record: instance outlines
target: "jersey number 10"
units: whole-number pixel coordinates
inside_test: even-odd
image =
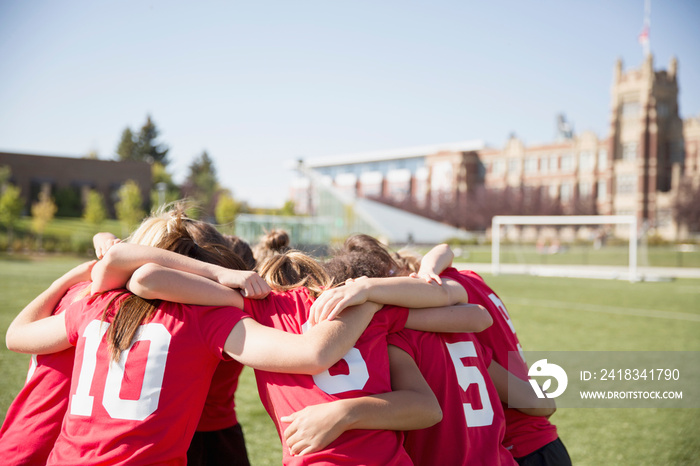
[[[143,420],[157,409],[160,396],[171,335],[163,324],[149,323],[140,326],[130,347],[122,352],[119,362],[110,361],[106,378],[102,404],[111,418],[129,420]],[[83,334],[85,340],[81,367],[75,394],[71,397],[70,414],[82,416],[92,416],[94,397],[89,394],[97,367],[97,353],[101,342],[110,324],[94,320],[87,325]],[[119,395],[124,379],[125,366],[131,349],[137,341],[150,341],[140,396],[135,400],[121,399]]]

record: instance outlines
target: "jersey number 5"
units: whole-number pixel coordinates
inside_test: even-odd
[[[478,409],[474,409],[471,403],[463,403],[466,421],[468,427],[475,427],[492,425],[494,413],[490,400],[485,380],[478,368],[473,366],[466,366],[463,361],[463,358],[474,358],[478,357],[474,343],[470,341],[464,341],[453,343],[446,343],[447,348],[455,368],[459,384],[465,392],[471,384],[477,384],[479,392],[482,408]]]
[[[166,360],[171,337],[164,325],[157,323],[151,323],[140,326],[130,347],[122,352],[118,364],[110,360],[102,401],[103,406],[112,419],[143,420],[157,409],[162,386]],[[85,341],[81,368],[75,393],[71,399],[70,413],[74,415],[87,416],[92,415],[94,397],[89,394],[96,370],[98,348],[110,324],[96,320],[89,323],[83,334]],[[131,349],[137,341],[150,341],[140,396],[135,400],[125,400],[120,398],[119,394],[123,383],[125,366]]]

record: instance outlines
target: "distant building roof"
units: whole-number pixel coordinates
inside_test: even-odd
[[[433,154],[444,151],[470,151],[479,150],[485,148],[485,143],[481,140],[471,140],[461,142],[438,144],[396,149],[336,155],[309,159],[304,161],[307,167],[313,168],[369,162],[419,157]]]

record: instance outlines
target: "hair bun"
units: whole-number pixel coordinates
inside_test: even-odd
[[[271,230],[271,231],[264,235],[261,241],[267,249],[279,252],[283,252],[288,249],[290,240],[288,233],[284,230],[279,229]]]

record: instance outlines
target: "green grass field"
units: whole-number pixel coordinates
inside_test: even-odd
[[[700,280],[648,283],[503,275],[493,277],[485,274],[485,279],[499,294],[508,308],[525,351],[700,351]],[[696,437],[700,427],[700,409],[585,409],[561,408],[552,418],[576,465],[623,464],[696,464],[700,453],[700,440]],[[15,314],[63,272],[80,262],[80,258],[0,256],[0,331],[3,335]],[[243,373],[238,392],[239,417],[244,428],[252,465],[280,465],[281,451],[276,431],[258,400],[252,370],[246,369]],[[0,351],[0,410],[3,419],[9,405],[24,382],[29,356],[11,353],[3,347]]]

